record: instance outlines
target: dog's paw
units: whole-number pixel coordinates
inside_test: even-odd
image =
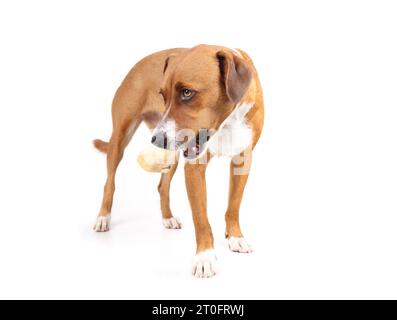
[[[182,227],[182,225],[179,219],[174,217],[172,217],[168,219],[163,219],[163,224],[166,229],[181,229]]]
[[[251,253],[253,250],[249,244],[247,242],[244,237],[230,237],[226,240],[228,241],[229,249],[234,252],[245,253]]]
[[[193,276],[197,277],[198,278],[207,278],[211,277],[215,275],[219,272],[217,258],[213,249],[211,249],[199,253],[195,256],[193,266],[192,272]]]
[[[104,216],[98,216],[97,219],[96,223],[93,228],[95,232],[105,232],[109,231],[111,218],[111,214]]]

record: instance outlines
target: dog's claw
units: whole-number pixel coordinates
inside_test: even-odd
[[[93,228],[95,232],[105,232],[109,231],[110,227],[110,215],[105,215],[107,216],[98,216],[96,223]]]
[[[163,219],[163,224],[166,229],[181,229],[182,227],[182,225],[179,219],[175,217],[172,217],[168,219]]]
[[[253,252],[253,251],[252,247],[248,244],[244,237],[229,237],[228,240],[229,249],[234,252],[245,253],[249,253]]]
[[[193,276],[197,277],[198,278],[207,278],[211,277],[215,275],[219,272],[218,268],[218,264],[214,249],[210,249],[212,250],[207,250],[197,254],[194,259],[193,267],[192,272]]]

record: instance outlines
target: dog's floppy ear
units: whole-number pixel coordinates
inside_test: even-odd
[[[220,71],[221,75],[221,79],[225,87],[226,94],[230,101],[234,103],[238,103],[241,100],[249,86],[250,82],[252,78],[252,71],[250,67],[245,60],[231,53],[224,51],[219,51],[216,55],[219,62]]]

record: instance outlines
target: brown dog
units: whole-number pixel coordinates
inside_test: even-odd
[[[116,169],[123,156],[123,152],[137,128],[143,120],[153,131],[152,143],[159,147],[182,151],[185,158],[185,178],[187,191],[192,211],[196,234],[197,250],[192,273],[198,277],[209,277],[215,275],[217,271],[212,232],[207,216],[205,171],[208,161],[215,155],[225,155],[231,157],[230,174],[229,203],[226,213],[226,235],[231,251],[248,253],[252,250],[243,237],[239,223],[239,210],[251,163],[251,152],[258,140],[263,126],[264,112],[262,91],[257,73],[249,56],[241,50],[234,50],[218,46],[200,45],[190,49],[172,49],[158,52],[148,56],[136,64],[126,77],[117,91],[112,105],[113,132],[109,143],[98,140],[94,141],[96,148],[107,154],[107,169],[108,175],[104,189],[103,201],[94,230],[99,232],[108,231],[115,184]],[[177,162],[171,166],[171,171],[162,174],[158,189],[160,197],[163,221],[166,228],[179,229],[181,225],[178,219],[173,217],[169,203],[169,195],[170,183],[177,166]]]

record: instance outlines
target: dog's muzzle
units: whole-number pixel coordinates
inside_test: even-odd
[[[184,157],[190,160],[191,160],[195,159],[199,157],[205,152],[207,143],[211,137],[211,133],[213,132],[207,129],[200,129],[197,135],[192,139],[187,142],[183,147],[183,153]]]
[[[206,149],[206,144],[212,135],[212,131],[207,129],[200,129],[196,135],[191,129],[183,129],[178,132],[173,131],[174,126],[168,125],[161,123],[157,127],[154,131],[151,141],[151,143],[157,147],[165,149],[174,151],[179,150],[183,150],[184,157],[190,160],[198,158]]]
[[[174,150],[172,151],[179,149],[179,145],[178,145],[176,140],[171,137],[169,137],[165,131],[161,130],[156,130],[153,135],[151,141],[151,143],[157,147],[169,150]]]
[[[151,143],[157,147],[165,149],[172,151],[175,151],[179,149],[180,145],[176,138],[175,122],[173,120],[165,119],[160,122],[155,129],[152,136]]]

